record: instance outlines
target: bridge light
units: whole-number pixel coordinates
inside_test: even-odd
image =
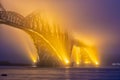
[[[78,65],[81,63],[77,62],[75,63]]]
[[[65,60],[65,63],[68,64],[69,64],[69,60]]]
[[[38,61],[34,60],[32,61],[35,63]]]
[[[99,63],[97,62],[94,64],[99,65]]]

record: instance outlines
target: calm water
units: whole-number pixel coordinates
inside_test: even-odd
[[[0,75],[4,73],[8,74],[8,76],[4,77],[5,76],[0,76],[0,80],[120,80],[120,68],[9,68],[3,69],[5,68],[0,68]]]

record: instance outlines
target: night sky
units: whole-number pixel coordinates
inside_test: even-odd
[[[83,40],[88,40],[86,41],[93,44],[97,47],[99,56],[102,63],[103,64],[108,64],[109,62],[111,63],[120,62],[120,57],[119,59],[120,53],[120,27],[120,0],[58,0],[60,1],[56,0],[1,0],[1,2],[5,8],[5,9],[15,11],[25,16],[38,9],[42,10],[40,11],[45,11],[49,13],[51,12],[58,19],[58,23],[60,23],[60,25],[68,28],[72,32],[76,35],[77,34]],[[30,60],[28,56],[27,55],[28,52],[26,52],[26,44],[28,48],[32,53],[36,53],[36,50],[34,44],[33,46],[33,42],[28,35],[21,30],[15,29],[5,25],[0,25],[0,61],[5,60],[9,60],[13,62],[22,62],[20,63],[26,62],[30,62]]]

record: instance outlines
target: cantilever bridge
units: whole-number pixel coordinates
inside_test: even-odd
[[[46,21],[46,17],[42,18],[43,17],[41,13],[39,12],[35,12],[25,17],[21,15],[18,13],[11,11],[6,11],[0,3],[0,24],[4,24],[9,25],[13,27],[21,29],[28,33],[31,36],[34,41],[34,43],[38,51],[38,58],[35,58],[33,57],[34,62],[37,62],[38,65],[43,66],[54,66],[70,64],[72,64],[70,63],[78,65],[83,64],[98,64],[97,58],[93,53],[91,49],[77,40],[73,39],[75,38],[69,34],[68,34],[67,30],[65,30],[59,27],[58,25],[54,24],[51,25],[49,22],[50,21]]]

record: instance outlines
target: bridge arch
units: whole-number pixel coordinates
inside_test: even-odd
[[[51,63],[52,65],[56,65],[57,63],[57,65],[62,63],[61,59],[60,61],[60,56],[59,58],[55,56],[59,56],[57,52],[57,51],[49,41],[50,40],[45,39],[47,38],[41,35],[43,34],[41,34],[37,31],[35,30],[38,30],[34,28],[36,24],[37,23],[33,22],[33,25],[29,24],[31,25],[29,25],[30,27],[25,27],[28,26],[28,23],[25,22],[27,22],[25,18],[22,16],[14,12],[10,11],[0,11],[0,22],[1,24],[5,24],[13,26],[13,27],[21,29],[30,34],[35,43],[36,46],[38,50],[39,51],[44,50],[42,51],[46,53],[43,53],[43,54],[39,52],[39,56],[43,56],[41,57],[42,59],[40,60],[42,63],[42,64],[46,65],[47,62],[54,59],[55,62],[52,64],[52,60]],[[48,51],[47,51],[43,48],[47,48],[53,52],[48,53],[50,52]],[[44,58],[48,59],[49,60],[45,60]],[[31,19],[29,20],[33,20],[35,19]],[[32,27],[30,26],[34,26]],[[41,45],[38,45],[39,44]],[[49,56],[46,56],[47,55]]]

